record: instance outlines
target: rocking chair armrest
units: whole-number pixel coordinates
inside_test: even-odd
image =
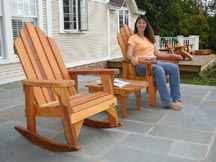
[[[95,70],[68,70],[69,74],[72,75],[88,75],[86,74],[91,75],[114,75],[119,73],[119,69],[99,69]]]
[[[109,77],[113,79],[115,74],[118,74],[119,73],[119,69],[99,69],[97,70],[68,70],[69,74],[70,75],[72,80],[74,80],[76,84],[75,85],[76,90],[78,91],[78,75],[100,75],[102,79],[104,76],[105,78],[105,76],[109,78]]]
[[[27,86],[40,87],[50,87],[57,88],[66,87],[70,87],[75,85],[75,81],[71,80],[32,80],[26,79],[28,80],[24,80],[22,81],[23,85]]]

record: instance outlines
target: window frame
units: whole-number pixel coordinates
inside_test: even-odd
[[[17,12],[18,14],[14,14],[14,13],[12,10],[11,13],[12,11],[11,16],[12,30],[13,40],[15,40],[15,38],[19,36],[19,32],[20,28],[22,28],[25,22],[32,22],[35,26],[37,25],[38,17],[37,9],[38,5],[38,1],[37,0],[33,0],[34,2],[34,14],[31,14],[27,15],[26,13],[22,14],[19,14],[18,11]],[[20,25],[22,26],[18,26],[17,31],[16,30],[17,34],[15,37],[13,22],[14,20],[18,20],[16,21],[20,20],[22,24]],[[27,4],[28,8],[27,7],[28,11],[32,12],[29,10],[32,8],[28,7],[32,4]],[[11,3],[12,7],[13,5],[13,1],[17,1],[16,0],[12,0]],[[23,6],[21,7],[25,7],[24,5],[25,5],[24,3]]]
[[[76,17],[75,18],[76,23],[75,28],[73,28],[65,29],[65,20],[64,14],[65,16],[64,7],[64,3],[63,5],[64,0],[60,0],[59,2],[60,22],[60,33],[74,33],[85,32],[89,30],[88,27],[88,0],[67,0],[70,1],[68,4],[74,4],[73,2],[75,2],[75,7],[76,7],[75,12],[74,11]],[[73,10],[72,12],[68,11],[68,14],[72,13],[73,15]]]
[[[121,8],[118,13],[118,24],[119,30],[123,24],[125,24],[129,25],[130,19],[130,15],[129,17],[130,13],[128,9],[128,8]],[[123,18],[122,23],[120,22],[121,20],[121,16],[120,18],[121,14]],[[127,23],[126,22],[126,18],[125,17],[127,16]],[[127,11],[127,15],[124,13],[126,13]],[[122,15],[121,13],[122,11]]]
[[[0,64],[6,64],[19,62],[18,56],[15,54],[13,42],[14,42],[14,36],[12,20],[15,18],[19,19],[21,18],[25,19],[30,17],[34,19],[35,25],[37,25],[42,16],[41,12],[39,16],[38,12],[39,8],[40,10],[42,5],[42,0],[33,0],[31,4],[31,1],[12,1],[13,0],[6,1],[0,0],[1,6],[1,10],[2,16],[0,16],[1,20],[2,35],[1,46],[2,47],[1,51],[2,53],[0,57]],[[19,29],[15,29],[17,34]],[[24,13],[22,14],[17,14],[19,10],[19,13]],[[14,2],[17,4],[13,5]],[[17,9],[15,12],[14,8]],[[23,10],[28,10],[24,12],[23,11]],[[35,10],[34,11],[34,12],[31,11]]]

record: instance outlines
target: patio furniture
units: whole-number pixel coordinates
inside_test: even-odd
[[[158,61],[148,61],[140,59],[139,62],[140,64],[144,64],[144,65],[146,68],[146,76],[137,76],[136,74],[135,67],[127,58],[127,46],[129,37],[134,33],[132,29],[131,29],[125,24],[121,27],[120,32],[117,36],[117,39],[122,52],[123,56],[122,64],[123,74],[122,78],[125,79],[136,80],[147,81],[148,85],[147,88],[147,92],[149,96],[149,105],[154,106],[156,106],[156,96],[157,88],[155,84],[154,78],[152,70],[152,64],[154,64]],[[160,60],[163,58],[157,58],[158,60],[165,61],[169,61],[177,63],[179,61],[175,59],[170,59]],[[167,79],[168,81],[168,78]]]
[[[183,46],[177,41],[175,41],[175,45],[173,48],[172,45],[165,39],[163,38],[161,39],[165,45],[166,49],[167,49],[168,53],[172,54],[176,53],[174,54],[180,54],[183,58],[183,60],[186,60],[188,58],[190,61],[193,60],[192,51],[191,53],[191,48],[188,47],[190,46]]]
[[[136,95],[136,106],[139,111],[141,107],[141,91],[142,89],[147,87],[148,85],[149,84],[145,81],[130,80],[124,79],[120,79],[121,81],[130,83],[122,87],[114,86],[114,93],[115,95],[118,99],[120,103],[121,107],[121,116],[122,118],[126,118],[126,106],[127,100],[129,95],[133,93]],[[97,79],[86,84],[86,87],[88,87],[89,92],[93,93],[95,92],[102,91],[103,89],[100,83],[100,80],[99,83]]]
[[[60,53],[53,39],[49,37],[46,37],[42,30],[34,26],[30,23],[26,23],[20,31],[20,37],[17,38],[14,43],[15,50],[18,55],[27,79],[23,81],[23,87],[25,94],[27,128],[16,126],[15,129],[34,144],[48,150],[60,152],[71,151],[75,151],[80,149],[78,138],[83,124],[98,128],[111,128],[120,126],[118,119],[116,108],[117,101],[115,96],[113,94],[112,77],[119,71],[112,69],[96,70],[68,71],[66,68]],[[36,126],[37,126],[36,119],[37,116],[50,117],[58,117],[62,119],[64,131],[67,143],[61,143],[38,134]],[[95,93],[85,94],[78,94],[76,86],[77,82],[77,74],[96,74],[101,75],[101,79],[103,84],[103,91]],[[108,121],[105,121],[90,119],[93,115],[100,113],[101,112],[106,112]]]
[[[192,55],[194,52],[192,49],[193,49],[193,44],[189,44],[187,41],[186,44],[184,47],[185,47],[184,50],[190,54]],[[172,38],[173,43],[174,41],[174,46],[177,47],[183,46],[178,40],[177,38]]]
[[[211,54],[211,50],[209,49],[198,49],[200,50],[195,50],[194,53],[196,55],[210,55]]]

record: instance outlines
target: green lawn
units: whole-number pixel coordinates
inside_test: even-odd
[[[212,66],[208,67],[208,69],[207,69],[203,72],[198,74],[198,76],[191,78],[181,78],[181,83],[188,84],[204,85],[216,86],[216,62],[214,62]]]

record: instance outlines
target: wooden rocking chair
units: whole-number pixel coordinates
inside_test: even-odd
[[[147,61],[139,60],[139,63],[144,65],[146,68],[146,76],[137,76],[136,73],[134,65],[127,59],[127,52],[128,40],[130,36],[134,34],[133,30],[129,28],[125,23],[120,29],[120,33],[118,33],[117,38],[118,42],[122,52],[123,56],[122,66],[123,70],[123,76],[122,76],[124,79],[141,80],[147,81],[148,83],[147,91],[149,96],[149,105],[151,106],[155,106],[157,105],[156,100],[156,96],[157,88],[155,84],[154,78],[152,70],[152,64],[154,64],[157,62],[155,61]],[[172,62],[177,64],[178,62],[178,60],[172,58],[168,59],[158,58],[156,59],[162,61],[167,61]],[[168,81],[168,77],[167,75],[167,79]]]
[[[20,31],[20,36],[14,41],[15,50],[20,60],[27,79],[23,81],[23,86],[25,94],[26,107],[27,129],[20,126],[15,126],[15,129],[34,144],[50,151],[62,152],[79,150],[78,138],[83,124],[98,128],[106,128],[117,127],[121,125],[118,120],[116,108],[117,101],[113,94],[113,88],[112,84],[114,76],[119,71],[114,69],[85,71],[67,71],[60,53],[53,39],[45,36],[45,35],[39,28],[35,27],[30,23],[26,23],[24,27]],[[64,131],[67,143],[63,143],[52,140],[38,134],[36,128],[36,116],[55,117],[60,117],[63,122]],[[89,94],[77,94],[77,74],[96,74],[101,75],[101,79],[103,83],[103,91]],[[108,121],[100,121],[88,118],[101,112],[106,112],[108,117]]]

